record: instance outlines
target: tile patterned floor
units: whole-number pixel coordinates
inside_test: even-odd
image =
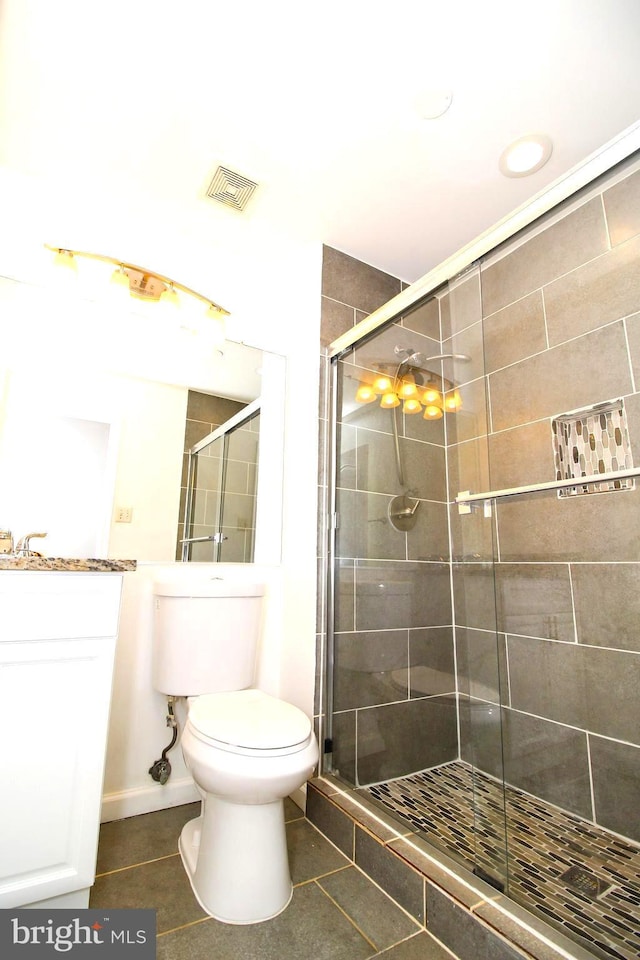
[[[184,823],[199,813],[198,803],[108,823],[101,826],[96,881],[90,897],[91,908],[152,908],[157,910],[157,960],[336,960],[451,960],[452,955],[389,898],[306,820],[295,804],[286,800],[287,837],[294,892],[290,906],[275,919],[250,926],[225,925],[207,916],[194,898],[177,850],[177,839]]]
[[[460,761],[416,775],[367,788],[360,791],[403,817],[439,848],[455,854],[472,868],[476,862],[493,877],[505,878],[505,816],[508,827],[509,896],[578,941],[598,957],[635,960],[640,956],[640,849],[589,823],[510,787],[503,805],[501,788],[494,780],[476,772]],[[574,889],[560,878],[573,866],[586,870],[587,891],[590,881],[601,880],[602,895],[595,897],[583,889]]]

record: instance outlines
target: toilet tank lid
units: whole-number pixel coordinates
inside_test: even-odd
[[[217,577],[186,577],[158,580],[154,582],[154,594],[158,596],[177,597],[251,597],[264,595],[265,589],[264,584],[236,579]]]
[[[189,721],[195,729],[205,736],[229,745],[257,750],[261,749],[270,750],[289,747],[306,741],[311,733],[311,723],[306,714],[293,705],[270,696],[258,690],[251,689],[233,692],[201,695],[191,701],[189,711]]]

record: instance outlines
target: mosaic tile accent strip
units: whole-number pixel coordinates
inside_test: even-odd
[[[425,838],[464,862],[472,871],[475,865],[499,880],[506,880],[506,862],[510,873],[505,893],[603,960],[637,960],[640,955],[640,848],[583,820],[510,787],[503,793],[501,784],[458,760],[450,764],[405,778],[365,788],[359,791],[403,818]],[[505,850],[505,833],[508,837],[508,854]]]
[[[553,446],[557,480],[569,479],[632,468],[633,462],[623,400],[614,402],[552,419]],[[619,480],[589,483],[565,488],[558,491],[558,497],[563,498],[589,493],[604,492],[620,489],[635,489],[633,477]]]

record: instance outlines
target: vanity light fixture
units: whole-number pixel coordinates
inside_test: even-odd
[[[512,178],[524,177],[533,174],[544,166],[550,158],[553,147],[551,139],[545,134],[532,134],[522,137],[510,144],[502,153],[499,160],[499,168],[503,175]]]
[[[405,369],[398,377],[381,368],[371,375],[364,372],[356,390],[355,399],[358,404],[367,404],[379,399],[379,406],[385,409],[392,409],[402,404],[402,412],[409,415],[421,413],[426,420],[441,419],[444,413],[456,413],[462,408],[462,398],[454,383],[441,376],[433,374],[416,367],[413,371]]]
[[[181,326],[193,332],[207,333],[217,343],[224,341],[224,319],[229,315],[229,311],[202,294],[164,275],[150,271],[146,268],[116,259],[105,255],[56,247],[45,244],[46,248],[54,254],[54,263],[77,272],[79,259],[86,259],[112,265],[114,269],[111,275],[112,288],[126,289],[131,296],[142,301],[160,304],[180,318]],[[194,302],[205,304],[205,310],[199,320],[185,319],[189,309],[185,309],[185,318],[180,317],[181,310]]]

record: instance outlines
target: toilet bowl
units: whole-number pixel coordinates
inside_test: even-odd
[[[284,821],[283,800],[311,775],[318,758],[318,747],[308,717],[294,707],[254,689],[192,698],[181,744],[185,762],[203,797],[202,814],[184,826],[179,842],[179,850],[197,900],[208,914],[226,923],[254,923],[269,919],[286,908],[292,895]]]
[[[271,919],[287,907],[292,894],[284,820],[284,798],[300,788],[313,772],[318,759],[318,745],[308,716],[296,707],[253,687],[264,585],[216,578],[185,578],[158,582],[154,586],[156,613],[154,632],[154,687],[171,696],[187,696],[188,712],[180,743],[184,759],[202,798],[201,815],[184,826],[179,839],[179,851],[196,899],[207,914],[225,923],[248,924]]]

